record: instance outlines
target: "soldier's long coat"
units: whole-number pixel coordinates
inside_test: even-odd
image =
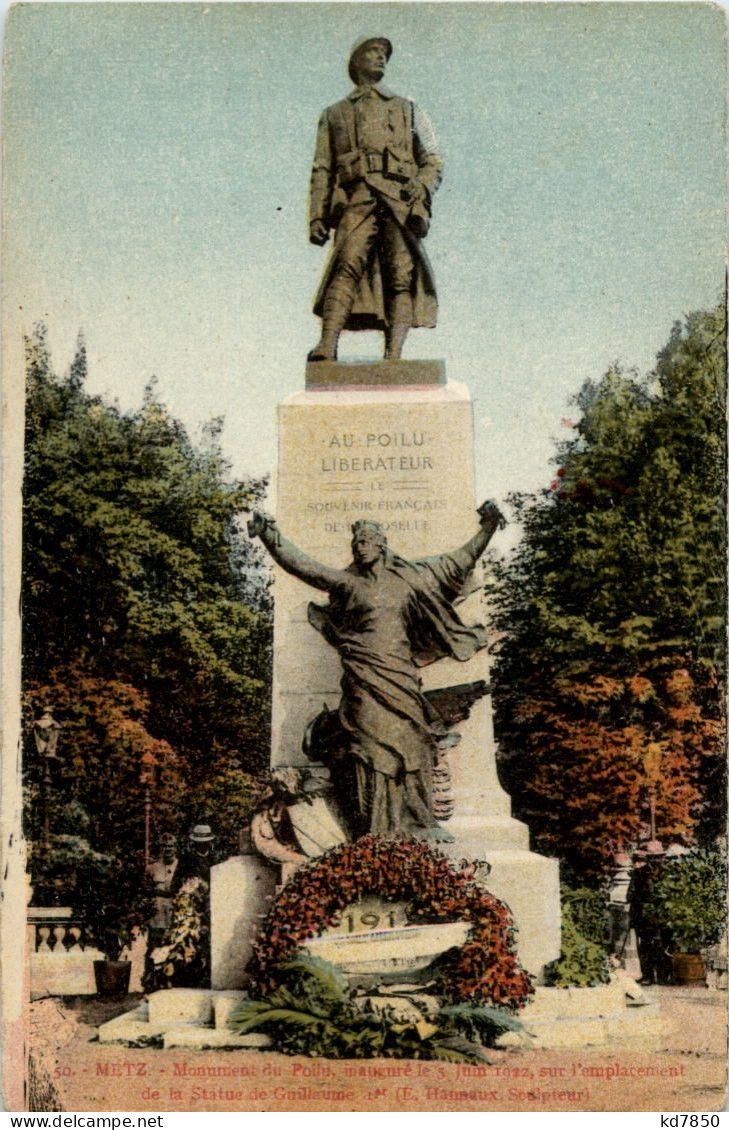
[[[355,104],[362,91],[357,87],[348,97],[326,109],[320,117],[311,181],[310,204],[310,222],[319,219],[336,232],[333,247],[314,305],[314,312],[321,317],[324,298],[335,267],[345,245],[362,221],[362,208],[351,208],[348,193],[340,182],[340,161],[356,151]],[[415,264],[413,287],[413,326],[435,326],[437,318],[437,300],[433,272],[421,241],[406,224],[411,207],[400,199],[402,183],[375,171],[358,182],[356,197],[361,200],[363,184],[389,209],[404,233]],[[423,137],[418,126],[419,113],[412,103],[379,86],[376,91],[388,102],[388,127],[390,145],[412,163],[414,178],[427,187],[428,199],[440,182],[442,163],[430,138]],[[368,268],[361,280],[346,329],[382,329],[386,323],[381,266],[376,251]]]

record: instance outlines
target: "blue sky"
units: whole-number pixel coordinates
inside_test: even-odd
[[[307,243],[307,188],[318,114],[350,89],[345,67],[350,46],[360,33],[385,34],[395,44],[387,84],[425,108],[438,133],[446,167],[427,248],[435,269],[440,303],[439,326],[409,335],[406,357],[445,357],[448,375],[469,385],[476,401],[476,449],[479,493],[496,497],[549,484],[550,461],[570,396],[617,358],[646,372],[675,320],[720,298],[724,264],[724,10],[708,3],[479,4],[35,4],[15,8],[5,31],[5,341],[11,366],[23,331],[43,319],[59,369],[69,364],[78,328],[87,336],[91,388],[129,409],[139,405],[145,383],[156,374],[160,396],[195,436],[209,417],[225,415],[224,446],[238,475],[272,469],[275,461],[275,404],[303,386],[305,353],[319,335],[310,307],[326,255]],[[381,344],[374,334],[344,337],[342,356],[378,356]]]

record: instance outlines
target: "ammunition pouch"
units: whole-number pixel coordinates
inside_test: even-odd
[[[383,172],[387,178],[406,183],[416,176],[418,170],[417,166],[413,160],[407,158],[403,159],[393,149],[385,148],[383,155],[383,161],[384,165]]]
[[[417,166],[413,160],[402,157],[387,146],[381,153],[369,151],[355,150],[340,156],[337,161],[337,176],[339,184],[344,187],[373,173],[377,173],[389,179],[405,183],[412,179],[417,173]]]

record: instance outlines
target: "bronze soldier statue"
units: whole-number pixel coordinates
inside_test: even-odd
[[[346,98],[326,109],[320,118],[311,181],[310,204],[310,242],[323,246],[332,230],[336,233],[332,252],[313,309],[322,319],[322,338],[309,354],[308,361],[335,360],[341,330],[385,329],[385,359],[399,359],[410,326],[434,326],[438,314],[433,274],[422,244],[430,222],[432,195],[440,183],[443,169],[433,133],[425,115],[410,101],[395,95],[380,83],[393,50],[390,41],[381,37],[360,39],[354,44],[349,61],[349,75],[356,86]]]
[[[309,605],[309,621],[339,653],[343,669],[342,695],[336,724],[343,738],[339,761],[341,773],[353,772],[351,795],[356,811],[352,823],[357,834],[405,832],[448,841],[453,837],[438,826],[433,814],[431,778],[437,749],[433,712],[421,686],[418,668],[445,656],[467,661],[486,643],[483,627],[463,625],[453,607],[476,563],[504,518],[492,502],[479,508],[480,528],[468,542],[452,552],[409,562],[389,551],[383,529],[374,521],[357,521],[352,528],[353,563],[342,571],[309,558],[280,533],[273,519],[257,512],[249,523],[249,534],[260,538],[273,557],[286,571],[329,595],[328,606]]]

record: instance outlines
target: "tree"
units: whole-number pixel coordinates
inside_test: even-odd
[[[42,780],[46,769],[31,740],[26,743],[24,774],[27,802],[26,832],[31,840],[41,840],[43,817],[47,815],[50,828],[57,834],[83,831],[97,850],[123,853],[142,848],[144,841],[144,773],[153,765],[155,773],[154,802],[156,824],[167,829],[175,826],[182,793],[187,792],[185,770],[175,750],[163,739],[155,738],[146,726],[150,703],[144,694],[128,683],[91,676],[79,666],[55,669],[48,684],[28,686],[24,698],[25,730],[30,736],[34,722],[47,704],[52,704],[55,718],[63,720],[60,756],[47,784]]]
[[[722,684],[725,665],[723,623],[725,596],[724,488],[726,462],[723,423],[725,352],[724,311],[720,308],[677,323],[651,374],[643,381],[615,366],[598,383],[587,381],[575,400],[583,413],[573,438],[559,446],[557,475],[549,490],[515,499],[525,534],[513,560],[499,567],[495,593],[496,621],[504,636],[494,675],[502,770],[521,815],[530,823],[542,847],[570,861],[580,871],[600,872],[617,844],[638,840],[653,796],[660,836],[687,840],[713,834],[721,825]]]
[[[50,703],[64,726],[61,747],[66,767],[61,797],[74,796],[98,815],[108,803],[117,831],[98,819],[98,835],[105,840],[140,834],[139,775],[144,754],[156,762],[155,806],[162,822],[197,818],[198,793],[220,794],[215,781],[237,763],[242,787],[268,762],[271,608],[267,577],[258,552],[239,531],[238,515],[263,495],[265,480],[232,481],[219,444],[221,421],[209,425],[202,447],[194,448],[181,425],[163,408],[151,384],[139,411],[126,413],[85,392],[86,354],[82,336],[67,378],[54,374],[43,326],[26,342],[27,382],[23,581],[23,669],[27,723],[40,703]],[[237,832],[224,813],[217,815],[230,848]],[[29,782],[38,777],[31,740],[26,743]]]

